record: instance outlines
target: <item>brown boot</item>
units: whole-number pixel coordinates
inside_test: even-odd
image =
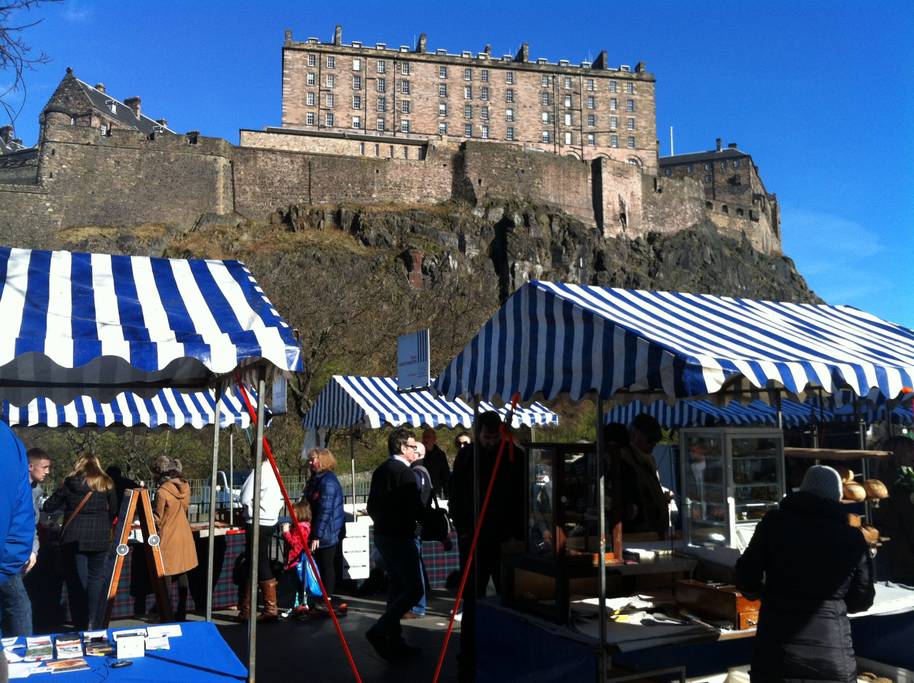
[[[249,620],[251,600],[251,588],[250,583],[246,582],[242,588],[238,606],[237,620],[241,622],[245,622]]]
[[[277,601],[277,579],[268,580],[260,582],[260,586],[263,596],[264,602],[264,606],[261,613],[258,617],[258,621],[265,622],[278,621],[279,615]]]

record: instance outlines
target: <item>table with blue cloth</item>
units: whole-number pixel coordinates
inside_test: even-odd
[[[210,681],[224,683],[247,680],[247,670],[221,636],[214,624],[207,622],[184,622],[180,624],[182,636],[169,638],[169,650],[148,651],[144,657],[131,659],[132,664],[121,668],[111,667],[114,657],[89,656],[83,657],[91,669],[66,673],[63,679],[58,674],[37,672],[33,673],[26,680],[65,680],[71,683],[79,681],[97,683],[104,680],[138,683],[173,683]],[[108,629],[109,640],[112,632],[126,629]],[[25,642],[21,637],[18,642]]]

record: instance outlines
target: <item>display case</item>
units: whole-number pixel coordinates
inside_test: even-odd
[[[681,471],[683,486],[683,524],[686,541],[689,545],[707,547],[726,547],[745,550],[758,522],[768,510],[777,507],[784,494],[784,456],[782,432],[778,429],[709,427],[681,430]]]

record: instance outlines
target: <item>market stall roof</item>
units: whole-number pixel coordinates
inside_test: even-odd
[[[358,426],[377,429],[385,425],[397,426],[402,425],[438,427],[472,427],[473,407],[459,399],[448,401],[427,390],[404,393],[398,392],[395,378],[334,375],[322,390],[313,406],[303,419],[304,429],[339,428]],[[514,426],[524,425],[531,426],[558,424],[558,415],[541,404],[534,403],[527,408],[518,407],[514,415]],[[503,417],[508,408],[497,409],[489,403],[480,403],[480,411],[497,410]]]
[[[78,428],[94,425],[101,428],[116,426],[157,428],[166,427],[177,429],[188,426],[198,429],[214,424],[215,410],[215,394],[213,390],[189,393],[163,389],[149,399],[130,392],[119,394],[111,403],[102,403],[88,396],[81,396],[63,406],[39,396],[23,406],[16,406],[5,400],[0,405],[0,419],[11,426],[28,427],[38,426],[57,427],[69,425]],[[250,418],[236,386],[222,395],[220,428],[235,425],[246,429],[250,424]]]
[[[773,302],[697,294],[617,289],[593,286],[531,281],[515,292],[437,378],[433,388],[446,398],[479,396],[490,400],[519,392],[522,401],[543,395],[547,400],[566,393],[575,401],[598,392],[605,399],[621,393],[662,395],[669,398],[704,397],[728,388],[758,390],[781,387],[800,397],[810,387],[820,387],[827,393],[846,386],[859,396],[869,396],[871,389],[890,399],[898,396],[904,387],[914,386],[914,332],[851,307]]]
[[[734,402],[721,406],[707,400],[681,400],[671,405],[664,400],[659,400],[647,403],[636,400],[624,405],[618,405],[605,413],[604,422],[608,424],[613,422],[629,425],[636,416],[643,413],[651,415],[664,427],[668,429],[716,425],[758,425],[777,426],[777,411],[775,407],[758,400],[745,404]],[[814,420],[829,421],[834,420],[834,414],[828,411],[820,415],[818,410],[809,405],[784,399],[781,403],[783,424],[788,427],[796,427],[808,424]],[[815,411],[815,417],[811,414]]]
[[[200,389],[213,385],[220,376],[263,361],[282,371],[299,371],[302,366],[299,347],[289,326],[279,315],[242,262],[231,260],[173,259],[1,248],[0,253],[0,396],[21,405],[40,395],[63,404],[83,394],[108,402],[126,389],[149,396],[161,388]]]

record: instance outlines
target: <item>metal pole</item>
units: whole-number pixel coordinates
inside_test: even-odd
[[[352,495],[352,507],[353,521],[355,521],[356,506],[356,474],[354,452],[354,437],[352,432],[350,432],[350,463],[351,473]]]
[[[265,385],[264,371],[260,370],[258,378],[257,395],[258,401],[256,452],[253,472],[254,480],[253,517],[251,527],[251,555],[249,559],[250,571],[249,587],[251,594],[248,627],[248,683],[255,683],[256,677],[256,645],[258,566],[261,492],[262,478],[264,407]]]
[[[604,456],[605,448],[603,426],[603,399],[598,395],[596,405],[596,447],[598,482],[598,520],[599,554],[598,561],[599,601],[598,605],[600,650],[600,681],[607,681],[608,666],[606,648],[606,633],[608,616],[606,602],[606,564],[605,560],[606,546],[605,501],[605,479]]]
[[[234,430],[230,429],[229,434],[229,516],[229,525],[234,527],[234,479],[233,456],[233,448]]]
[[[222,394],[221,387],[216,388],[216,400],[214,408],[214,432],[212,466],[211,470],[210,503],[208,531],[206,602],[206,621],[212,621],[214,581],[215,521],[216,495],[218,468],[220,426],[221,420],[221,398]]]
[[[480,446],[479,441],[480,426],[478,421],[479,397],[474,395],[473,408],[473,432],[474,436],[473,449],[473,528],[475,529],[479,519],[480,496],[479,485],[479,450]],[[478,562],[473,561],[473,591],[474,599],[477,604],[480,597],[478,594]]]

